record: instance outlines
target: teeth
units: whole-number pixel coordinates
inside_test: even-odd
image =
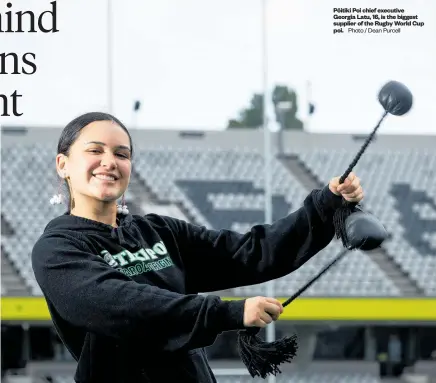
[[[114,180],[116,179],[112,176],[97,174],[99,175],[95,175],[95,177],[103,180]]]

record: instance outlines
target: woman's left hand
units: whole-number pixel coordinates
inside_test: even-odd
[[[358,203],[362,200],[364,196],[362,187],[360,184],[360,180],[352,171],[345,180],[343,184],[339,184],[340,177],[336,177],[332,178],[329,184],[329,187],[332,192],[337,195],[341,195],[345,200],[349,202]]]

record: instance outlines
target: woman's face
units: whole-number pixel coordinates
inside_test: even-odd
[[[73,198],[78,199],[89,197],[102,201],[114,201],[121,197],[127,188],[129,183],[131,171],[131,157],[129,136],[122,128],[112,121],[96,121],[83,128],[75,142],[71,147],[69,156],[58,155],[57,164],[59,174],[64,177],[68,176]]]

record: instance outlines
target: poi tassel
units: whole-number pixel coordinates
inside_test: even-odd
[[[298,347],[296,335],[271,342],[265,342],[257,335],[260,330],[259,328],[252,328],[240,331],[238,335],[238,347],[241,359],[246,366],[249,372],[252,377],[259,376],[263,378],[270,374],[276,375],[282,371],[277,367],[284,362],[291,362],[296,355]]]
[[[296,355],[298,349],[297,336],[293,335],[289,337],[285,337],[270,343],[264,341],[257,335],[261,328],[254,328],[238,331],[238,347],[241,359],[246,366],[249,372],[252,377],[259,376],[265,379],[267,375],[271,374],[276,375],[281,372],[278,366],[283,363],[287,362],[291,362]],[[344,257],[348,250],[344,249],[336,258],[327,265],[314,277],[289,298],[283,303],[283,307],[287,306],[305,291],[335,264]]]

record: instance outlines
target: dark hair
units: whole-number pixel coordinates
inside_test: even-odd
[[[131,156],[133,156],[133,150],[132,139],[128,130],[123,123],[113,116],[107,113],[97,112],[90,112],[77,117],[65,126],[58,141],[57,154],[69,155],[70,148],[74,143],[78,137],[82,129],[91,123],[97,121],[113,121],[123,129],[127,134],[129,138],[131,149]]]
[[[131,135],[125,125],[119,120],[111,114],[100,112],[91,112],[84,114],[77,117],[67,124],[63,130],[59,139],[57,149],[57,154],[69,155],[71,146],[75,143],[80,134],[81,130],[91,123],[97,121],[113,121],[123,129],[127,134],[129,138],[131,151],[131,159],[133,156],[133,147]],[[69,199],[68,206],[71,206],[71,198],[68,183],[66,180],[66,187]]]

